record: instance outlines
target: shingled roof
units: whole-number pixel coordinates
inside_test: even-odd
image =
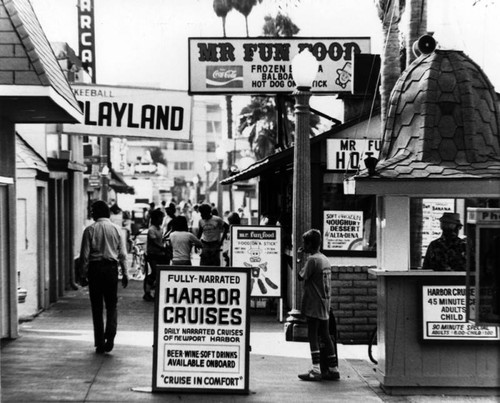
[[[30,109],[37,109],[38,115],[51,112],[53,116],[52,120],[67,121],[78,122],[82,114],[81,110],[68,82],[41,27],[29,0],[1,0],[0,5],[0,15],[2,43],[2,51],[0,55],[0,86],[12,86],[12,91],[3,91],[0,101],[6,101],[4,107],[12,106],[12,101],[18,100],[14,96],[32,97],[24,103],[32,102],[44,97],[52,102],[54,106],[41,103],[34,108],[30,104]],[[10,118],[15,121],[24,120],[31,122],[28,112],[16,113],[17,104],[9,108]],[[58,105],[62,113],[57,113],[54,105]],[[46,92],[37,91],[36,88],[46,88]]]
[[[368,170],[363,170],[353,179],[357,182],[372,180],[414,180],[477,179],[500,178],[500,121],[496,94],[492,85],[480,67],[461,51],[437,50],[430,54],[421,56],[404,72],[396,84],[391,95],[389,111],[382,143],[381,161],[377,164],[375,175],[370,176]]]

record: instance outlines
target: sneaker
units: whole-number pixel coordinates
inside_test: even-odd
[[[303,374],[299,374],[298,376],[301,380],[308,381],[320,381],[322,380],[322,376],[321,373],[313,372],[315,371],[311,370],[307,373]]]
[[[339,372],[327,371],[329,372],[322,373],[322,379],[332,381],[341,379],[340,378],[340,374]]]
[[[104,351],[107,352],[111,352],[114,346],[114,340],[112,339],[107,339],[104,346]]]
[[[97,348],[96,346],[95,353],[100,355],[105,353],[105,347],[103,346],[98,346]]]

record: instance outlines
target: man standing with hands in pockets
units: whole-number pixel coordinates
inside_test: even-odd
[[[126,288],[128,284],[126,248],[121,235],[121,229],[110,221],[110,209],[104,201],[98,200],[92,204],[91,213],[95,222],[86,228],[83,233],[80,256],[80,260],[82,267],[82,280],[84,285],[88,277],[88,282],[94,329],[94,339],[97,354],[103,354],[113,349],[117,326],[117,304],[118,266],[122,268],[122,286]],[[106,326],[104,329],[103,316],[103,301],[106,308]]]

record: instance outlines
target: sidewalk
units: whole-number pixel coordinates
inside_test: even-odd
[[[1,360],[1,402],[41,402],[60,401],[83,402],[155,402],[175,400],[190,402],[313,402],[430,402],[447,401],[452,402],[497,401],[493,398],[421,397],[394,397],[385,395],[379,387],[374,375],[374,365],[369,361],[366,346],[339,345],[341,380],[337,382],[304,382],[297,379],[297,374],[309,369],[310,361],[307,343],[286,342],[282,324],[272,317],[253,312],[251,318],[250,395],[174,394],[151,394],[153,327],[153,303],[142,301],[142,282],[131,280],[128,289],[119,289],[119,326],[114,349],[111,354],[99,355],[94,354],[91,313],[87,287],[72,291],[32,321],[20,325],[20,338],[10,341],[2,341]]]

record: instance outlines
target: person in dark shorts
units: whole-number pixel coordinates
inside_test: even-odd
[[[199,231],[198,236],[202,243],[202,249],[200,257],[200,266],[220,266],[221,262],[220,253],[221,255],[222,242],[226,235],[229,229],[228,224],[224,222],[221,217],[212,214],[212,207],[208,204],[205,203],[200,206],[199,210],[201,217],[199,224]]]

